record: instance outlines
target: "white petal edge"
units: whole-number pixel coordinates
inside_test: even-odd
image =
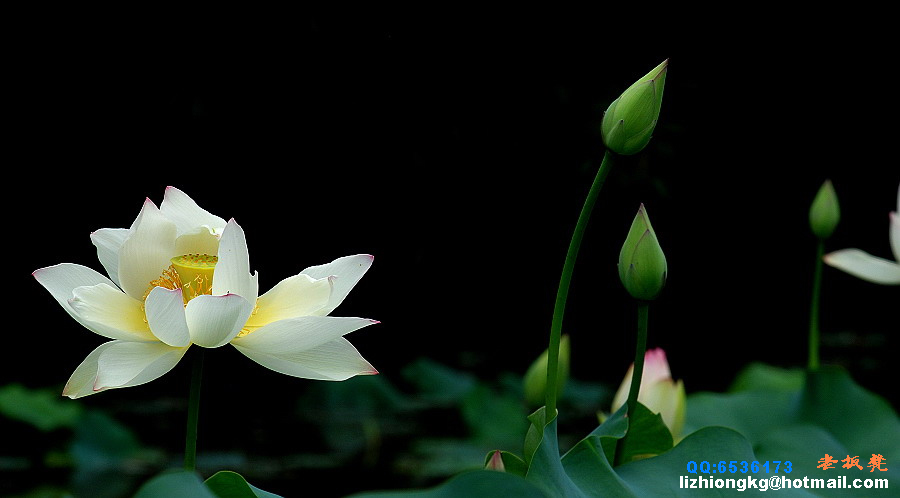
[[[257,274],[251,275],[250,270],[248,247],[243,229],[232,218],[226,226],[220,240],[218,252],[218,260],[214,272],[212,293],[216,295],[235,294],[242,296],[251,303],[255,303],[258,296]]]
[[[626,403],[630,388],[634,365],[632,364],[628,369],[624,378],[619,387],[614,395],[611,405],[611,412],[615,412]]]
[[[163,375],[172,369],[180,360],[188,348],[175,348],[159,342],[130,342],[121,341],[103,350],[97,360],[97,374],[92,389],[96,392],[112,388],[131,387],[149,382]]]
[[[185,316],[192,343],[207,348],[217,348],[230,342],[241,330],[253,310],[253,304],[237,294],[228,294],[223,296],[203,295],[198,296],[189,301],[185,309]]]
[[[369,362],[364,359],[350,342],[343,338],[338,338],[305,351],[301,351],[290,354],[278,354],[274,352],[267,353],[261,351],[243,347],[237,341],[231,342],[237,350],[258,364],[276,372],[295,377],[315,380],[342,381],[357,375],[374,375],[379,373]]]
[[[176,224],[178,236],[188,233],[195,233],[199,227],[203,227],[210,233],[219,235],[226,224],[224,219],[214,215],[203,209],[191,198],[187,194],[175,187],[169,186],[166,190],[160,208],[162,214]]]
[[[889,234],[891,247],[895,260],[896,261],[900,262],[900,215],[896,212],[889,213],[890,221]]]
[[[171,370],[183,356],[188,348],[173,348],[157,342],[138,342],[117,340],[105,343],[95,348],[75,370],[68,381],[63,391],[63,395],[73,399],[91,395],[106,389],[136,386],[154,380]]]
[[[97,230],[89,235],[92,242],[97,249],[98,258],[109,276],[119,286],[118,270],[119,260],[118,254],[122,245],[130,234],[132,230],[123,228],[113,229],[108,228]]]
[[[683,381],[674,382],[671,378],[652,383],[642,387],[638,400],[648,408],[651,412],[660,414],[665,424],[676,438],[684,425],[685,406]]]
[[[328,315],[341,304],[346,297],[373,264],[374,256],[366,254],[359,254],[339,258],[329,263],[307,268],[299,273],[308,275],[315,279],[319,279],[334,276],[332,293],[328,305],[316,312],[317,315]]]
[[[218,252],[219,236],[210,232],[206,227],[199,227],[195,231],[177,235],[175,246],[175,252],[177,255],[194,254],[201,254],[216,255]]]
[[[825,255],[823,259],[825,263],[859,278],[873,283],[887,285],[900,285],[900,264],[879,257],[873,256],[859,249],[852,248],[839,250]]]
[[[178,347],[186,347],[192,342],[186,319],[183,298],[183,293],[181,289],[172,290],[161,287],[155,287],[149,294],[145,302],[146,316],[150,329],[155,337],[169,346]]]
[[[51,296],[60,304],[67,313],[79,323],[86,327],[83,321],[74,311],[69,301],[73,296],[74,289],[83,286],[91,286],[101,284],[116,286],[109,278],[90,268],[81,265],[69,263],[62,263],[56,265],[39,269],[32,274],[39,283],[50,292]]]
[[[163,271],[171,265],[170,259],[175,255],[175,225],[163,216],[155,205],[148,198],[135,222],[133,231],[123,244],[119,252],[118,276],[122,289],[131,296],[137,299],[142,299],[151,282],[159,278]]]
[[[257,328],[276,321],[314,314],[328,304],[332,291],[332,277],[316,279],[304,274],[299,274],[283,280],[258,298],[254,312],[247,323],[247,328]]]
[[[106,338],[139,341],[155,340],[148,325],[144,320],[144,312],[141,306],[141,302],[127,295],[117,288],[106,283],[101,283],[96,285],[78,287],[73,290],[69,304],[81,323],[90,330]]]
[[[898,185],[897,200],[897,211],[900,212],[900,185]]]
[[[349,333],[379,322],[375,320],[351,317],[305,316],[282,320],[268,324],[245,336],[236,338],[232,341],[235,346],[267,354],[271,354],[279,356],[288,356],[315,348]]]

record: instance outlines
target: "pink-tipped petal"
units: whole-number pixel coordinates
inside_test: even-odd
[[[101,283],[93,286],[84,286],[75,288],[69,301],[69,305],[85,327],[100,335],[108,338],[139,341],[155,340],[145,319],[145,315],[140,301],[128,296],[116,287],[105,283]]]
[[[873,256],[859,249],[852,248],[839,250],[828,254],[823,258],[825,263],[835,268],[839,269],[856,277],[873,283],[885,285],[900,285],[900,263]]]
[[[232,219],[227,223],[220,240],[218,250],[218,261],[216,265],[212,291],[213,295],[222,295],[230,293],[239,295],[250,302],[255,303],[258,296],[258,289],[257,276],[250,273],[249,255],[246,238],[243,229]]]
[[[271,370],[287,375],[302,378],[317,380],[340,381],[359,375],[375,375],[379,372],[367,361],[360,354],[350,342],[342,337],[307,350],[299,351],[264,351],[242,347],[238,340],[232,342],[236,349],[255,362]]]
[[[654,383],[660,380],[671,379],[671,374],[669,365],[664,350],[660,348],[654,348],[646,351],[645,356],[642,378],[642,383]]]
[[[185,309],[185,316],[192,343],[207,348],[216,348],[228,343],[240,332],[253,310],[253,304],[237,294],[228,294],[223,296],[201,295],[194,298],[188,303]]]
[[[110,341],[99,346],[92,351],[78,366],[68,380],[61,395],[74,399],[96,393],[93,389],[94,383],[96,379],[98,369],[97,364],[99,356],[104,350],[121,341]]]
[[[92,389],[95,393],[107,389],[129,387],[140,385],[152,381],[170,371],[180,360],[188,348],[175,348],[159,342],[129,342],[121,341],[105,349],[97,359],[97,373]]]
[[[73,399],[91,395],[106,389],[136,386],[153,380],[171,370],[183,356],[188,348],[172,348],[160,343],[123,341],[115,340],[103,344],[94,349],[79,365],[68,380],[62,394]]]
[[[156,338],[169,346],[178,347],[185,347],[192,343],[185,315],[182,288],[172,290],[156,286],[149,294],[145,302],[146,316],[150,329]]]
[[[346,297],[372,265],[374,256],[366,254],[360,254],[339,258],[329,263],[307,268],[300,273],[318,279],[334,276],[333,287],[329,303],[315,314],[322,315],[328,315],[343,302]]]
[[[109,276],[119,286],[118,272],[119,260],[118,252],[130,233],[130,229],[121,228],[117,229],[106,228],[97,230],[89,235],[92,242],[97,249],[98,258]]]
[[[105,276],[90,268],[81,265],[69,263],[64,263],[39,269],[32,274],[39,283],[50,292],[51,296],[57,301],[70,316],[81,322],[68,302],[73,296],[74,288],[85,286],[93,286],[99,284],[106,284],[114,287],[115,283]]]
[[[175,255],[175,225],[163,216],[153,203],[148,200],[135,222],[132,232],[123,243],[119,251],[118,277],[123,290],[136,299],[142,299],[151,282],[159,278],[163,271],[171,264],[170,259]]]
[[[247,323],[248,327],[257,328],[279,320],[311,315],[316,313],[328,304],[332,291],[332,278],[315,279],[305,274],[300,274],[284,279],[257,299],[257,309]]]
[[[286,375],[319,380],[343,380],[356,375],[378,373],[342,335],[379,322],[374,320],[348,317],[307,316],[279,321],[265,326],[245,336],[234,339],[231,343],[242,353],[263,366]]]
[[[214,215],[199,206],[195,201],[182,191],[177,188],[170,186],[166,189],[160,208],[163,215],[176,224],[178,235],[194,233],[201,227],[205,227],[208,233],[220,233],[226,224],[224,219]]]

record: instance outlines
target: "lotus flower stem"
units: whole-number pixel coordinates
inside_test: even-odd
[[[808,349],[808,369],[813,372],[819,369],[819,315],[822,272],[824,252],[824,241],[819,239],[817,243],[817,251],[816,255],[810,311]]]
[[[627,400],[627,412],[629,415],[633,414],[636,408],[643,373],[643,369],[646,350],[649,307],[649,302],[645,301],[639,301],[638,308],[637,338],[636,345],[634,365],[629,394]]]
[[[196,466],[196,457],[200,393],[203,365],[203,348],[195,348],[192,367],[191,384],[189,398],[185,446],[184,469],[190,471],[194,471]]]
[[[565,259],[554,307],[548,351],[548,360],[546,392],[546,411],[548,419],[556,416],[559,352],[561,337],[562,325],[568,293],[579,249],[594,206],[607,176],[612,166],[613,154],[607,149],[589,191],[575,227]]]

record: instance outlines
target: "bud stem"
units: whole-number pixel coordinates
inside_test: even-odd
[[[628,411],[629,416],[635,412],[642,376],[646,349],[647,337],[649,303],[646,301],[639,301],[638,306],[637,340],[636,344],[634,365],[629,394],[627,401]]]
[[[594,206],[613,162],[613,154],[607,149],[588,193],[574,230],[566,256],[561,276],[553,314],[548,352],[548,359],[546,393],[546,409],[547,417],[551,419],[556,416],[559,353],[562,325],[568,293],[579,249]]]
[[[638,300],[638,314],[636,347],[629,394],[627,400],[627,417],[635,412],[643,373],[643,369],[646,351],[649,308],[649,301]],[[621,453],[620,449],[624,439],[619,439],[617,442],[615,458],[614,459],[616,465],[625,463],[620,461]],[[629,419],[629,431],[631,427],[631,423]]]
[[[819,369],[819,311],[822,273],[824,250],[824,241],[821,239],[817,239],[817,248],[813,281],[812,295],[810,311],[808,354],[808,370],[815,371]]]

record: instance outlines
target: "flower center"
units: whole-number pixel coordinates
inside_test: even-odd
[[[177,278],[177,284],[181,287],[185,304],[198,295],[211,294],[214,270],[218,257],[205,254],[187,254],[171,258],[172,264],[169,269]]]

